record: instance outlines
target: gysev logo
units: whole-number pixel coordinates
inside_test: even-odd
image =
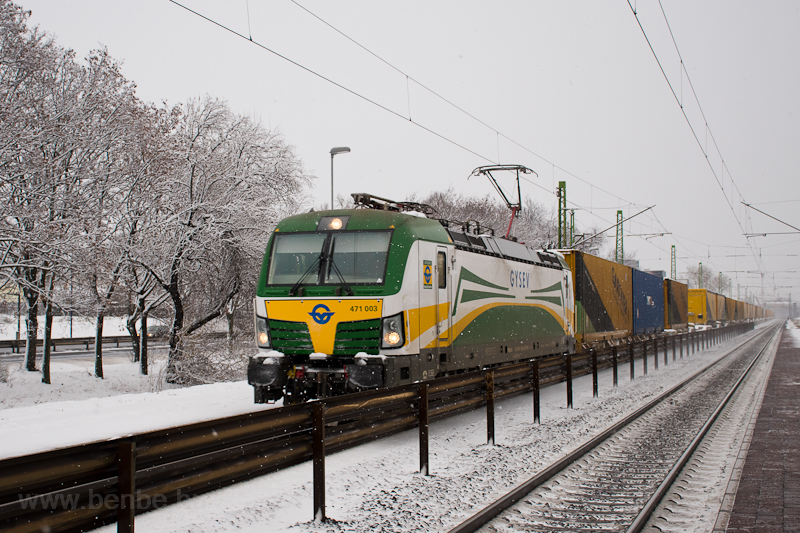
[[[312,310],[309,314],[317,324],[323,325],[328,323],[330,319],[334,314],[326,305],[322,304],[317,304]]]
[[[432,288],[432,261],[423,260],[423,280],[424,288]]]

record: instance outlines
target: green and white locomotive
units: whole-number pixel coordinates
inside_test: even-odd
[[[352,195],[360,208],[312,212],[281,220],[268,242],[254,303],[258,355],[249,358],[248,381],[255,389],[255,402],[263,403],[283,398],[286,404],[377,387],[391,387],[472,370],[574,351],[574,305],[569,268],[559,253],[534,249],[523,244],[427,217],[421,204],[395,202],[363,194]]]

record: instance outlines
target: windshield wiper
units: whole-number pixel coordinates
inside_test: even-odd
[[[343,276],[336,265],[333,259],[333,254],[329,257],[330,265],[336,274],[340,281],[344,290],[346,291],[349,296],[353,296],[354,294],[353,290],[345,280]]]
[[[335,236],[331,243],[330,251],[327,257],[328,265],[328,277],[331,269],[335,272],[343,288],[349,296],[353,296],[354,294],[353,290],[345,280],[343,276],[335,263],[334,258],[336,242]]]
[[[292,287],[289,291],[289,296],[295,296],[297,291],[303,284],[305,280],[313,270],[321,264],[324,258],[324,252],[322,252],[300,278]]]

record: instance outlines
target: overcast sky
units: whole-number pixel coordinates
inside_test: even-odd
[[[523,194],[554,210],[557,181],[567,181],[567,196],[580,229],[612,226],[619,208],[628,216],[652,205],[656,208],[626,223],[625,250],[635,252],[643,269],[670,271],[670,245],[677,246],[678,272],[699,264],[732,277],[734,298],[739,285],[760,294],[763,267],[766,298],[800,296],[800,235],[795,230],[741,205],[742,200],[799,228],[800,189],[797,173],[800,161],[800,3],[789,1],[694,0],[662,1],[647,0],[523,1],[414,1],[397,2],[309,0],[186,0],[180,3],[244,36],[238,36],[166,0],[18,0],[34,13],[30,20],[80,57],[104,44],[145,101],[175,104],[206,94],[226,100],[235,111],[257,116],[266,127],[279,130],[317,180],[307,199],[309,208],[330,202],[330,148],[347,145],[353,151],[335,157],[335,193],[366,192],[398,200],[449,188],[470,195],[496,194],[486,178],[467,178],[476,166],[498,163],[526,165],[539,174],[521,185]],[[271,49],[307,69],[288,62],[258,45]],[[665,21],[681,52],[679,58]],[[742,233],[769,234],[747,239]],[[698,109],[688,79],[701,103]],[[639,22],[661,63],[656,60]]]

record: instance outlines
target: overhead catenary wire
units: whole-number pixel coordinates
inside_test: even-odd
[[[772,219],[800,232],[800,228],[798,228],[761,210],[755,207],[751,204],[745,203],[747,202],[742,202],[742,204],[754,210],[759,212]],[[775,234],[777,232],[769,232]]]
[[[182,4],[176,0],[168,1],[232,34],[248,41],[262,49],[343,90],[379,108],[407,121],[445,141],[474,155],[488,162],[494,162],[491,158],[475,151],[424,125],[408,117],[333,80],[297,62],[248,36],[244,35],[229,27]],[[292,0],[292,2],[352,42],[429,92],[447,103],[518,147],[530,153],[556,169],[584,183],[624,202],[629,205],[638,205],[613,193],[595,185],[545,158],[529,148],[499,131],[429,88],[357,42],[298,3]],[[530,180],[524,180],[552,195],[555,193]],[[591,208],[585,210],[592,212]],[[592,214],[601,220],[605,220]]]
[[[513,144],[535,156],[551,166],[553,170],[553,182],[555,182],[555,168],[560,171],[590,186],[592,190],[596,188],[602,192],[625,202],[628,207],[641,205],[629,201],[588,181],[558,165],[504,134],[489,124],[408,74],[331,24],[295,0],[291,0],[295,5],[334,31],[406,78],[407,82],[410,80],[446,103],[495,133],[497,139],[498,165],[500,161],[499,137],[502,137]],[[585,207],[568,200],[568,203],[590,213],[594,217],[604,222],[610,222],[594,213],[594,209],[620,209],[627,206],[619,206],[613,208]],[[554,192],[522,176],[523,180],[548,193],[554,195]],[[663,234],[672,234],[653,213],[654,218],[664,230]],[[645,241],[666,253],[666,249],[658,247],[646,237]]]
[[[330,28],[334,31],[360,48],[423,89],[495,133],[498,139],[501,137],[538,158],[544,162],[572,177],[609,195],[631,204],[631,202],[586,180],[562,167],[548,160],[548,159],[501,132],[486,122],[432,89],[360,43],[325,20],[295,0],[289,0],[294,4]],[[498,159],[496,163],[500,164],[499,155],[499,143],[498,145]]]
[[[410,93],[407,97],[408,117],[378,102],[299,63],[263,44],[252,39],[252,35],[246,36],[227,26],[186,6],[175,0],[168,0],[173,4],[232,34],[237,36],[323,80],[377,107],[413,124],[423,130],[485,161],[494,162],[491,158],[456,141],[411,118]],[[498,140],[497,154],[499,159],[499,138],[501,137],[536,157],[552,167],[554,181],[556,169],[595,189],[626,203],[619,208],[629,207],[638,205],[588,181],[556,164],[501,132],[399,69],[331,25],[294,0],[293,3],[326,25],[387,65],[405,76],[407,85],[412,82],[494,132]],[[609,222],[595,213],[593,207],[583,207],[571,201],[569,203],[586,211],[599,220]],[[555,192],[529,180],[525,181],[554,196]],[[649,240],[645,241],[665,253],[664,248]],[[671,233],[667,229],[652,213],[657,222],[667,233]],[[249,7],[248,3],[248,32],[250,32]]]
[[[686,122],[705,157],[707,164],[713,175],[735,219],[743,234],[748,232],[736,212],[724,189],[724,185],[713,166],[709,156],[708,148],[702,143],[694,126],[688,116],[681,96],[677,93],[659,58],[657,53],[640,19],[636,7],[627,0],[629,6],[669,88],[680,108]],[[706,135],[710,137],[715,148],[720,157],[722,163],[721,176],[724,181],[724,173],[727,167],[718,145],[711,129],[687,70],[669,22],[661,0],[658,0],[661,11],[680,62],[681,84],[685,75],[693,97],[703,119]],[[754,244],[748,242],[752,254],[759,267],[764,271],[764,266],[758,255]],[[744,198],[728,169],[728,175],[732,185],[742,202]]]
[[[285,56],[261,43],[246,36],[229,27],[186,6],[174,0],[167,0],[170,2],[183,9],[232,34],[243,39],[276,56],[321,79],[381,109],[407,121],[435,136],[488,162],[493,162],[491,159],[407,117],[327,77]]]

